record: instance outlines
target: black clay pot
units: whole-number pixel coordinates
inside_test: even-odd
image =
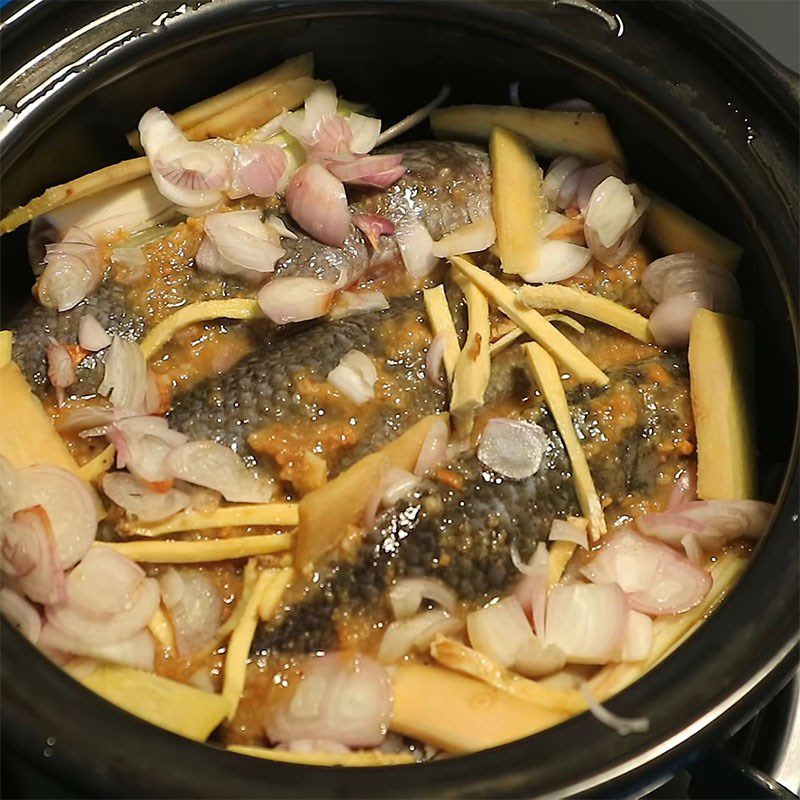
[[[318,74],[335,80],[344,96],[368,100],[389,121],[430,99],[444,83],[453,85],[452,102],[505,102],[509,83],[520,80],[523,103],[538,107],[566,97],[584,97],[607,112],[628,156],[632,175],[746,246],[741,276],[747,315],[756,322],[759,459],[762,495],[780,506],[774,524],[737,588],[701,630],[656,669],[609,704],[617,713],[650,717],[649,733],[621,738],[586,714],[539,735],[493,750],[421,766],[347,770],[285,765],[250,759],[184,740],[144,723],[94,696],[41,656],[3,622],[2,685],[2,744],[86,793],[102,796],[523,796],[639,792],[711,741],[718,740],[741,724],[777,691],[796,664],[798,631],[797,332],[798,250],[797,84],[748,39],[698,2],[601,3],[622,22],[623,30],[613,33],[602,19],[581,9],[547,2],[271,2],[267,0],[63,2],[41,0],[5,8],[1,132],[3,213],[54,183],[129,156],[124,135],[150,105],[176,110],[307,49],[317,54]],[[31,286],[22,232],[2,238],[3,315],[10,318]]]

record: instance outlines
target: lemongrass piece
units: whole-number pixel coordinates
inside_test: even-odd
[[[491,343],[489,347],[490,356],[495,356],[512,344],[526,332],[518,327],[516,327],[510,331]],[[542,316],[548,323],[563,323],[582,335],[585,331],[585,327],[581,323],[569,316],[560,314],[552,314]]]
[[[602,702],[626,688],[665,658],[685,641],[698,626],[712,613],[734,585],[748,563],[748,558],[738,552],[728,552],[721,556],[711,570],[713,581],[712,587],[701,603],[690,610],[677,615],[659,617],[653,623],[653,645],[649,657],[643,661],[611,664],[598,671],[588,682],[593,694]]]
[[[9,330],[0,331],[0,368],[4,367],[11,362],[12,356],[13,332]]]
[[[486,749],[526,737],[559,723],[568,717],[569,713],[539,707],[479,681],[439,667],[412,664],[397,667],[393,673],[393,690],[394,702],[390,730],[455,754],[466,753]]]
[[[108,166],[68,182],[50,188],[24,206],[16,208],[0,221],[0,236],[13,230],[36,217],[72,202],[95,194],[103,190],[149,175],[149,164],[146,157],[139,157]]]
[[[284,592],[290,587],[294,574],[294,570],[289,567],[273,569],[273,576],[265,587],[261,595],[258,605],[258,616],[260,620],[265,621],[272,619],[277,609]]]
[[[526,305],[538,309],[556,309],[568,311],[586,316],[616,328],[644,342],[651,343],[653,338],[649,330],[647,318],[620,304],[578,288],[553,284],[523,287],[519,292],[519,296]]]
[[[743,251],[741,247],[697,220],[653,192],[646,190],[646,194],[650,201],[644,221],[645,234],[662,254],[687,253],[695,253],[735,272],[740,262]]]
[[[102,665],[80,681],[89,689],[128,712],[164,729],[199,742],[205,741],[211,733],[224,719],[228,709],[228,702],[219,695],[197,689],[191,686],[148,673],[126,667]]]
[[[468,319],[468,328],[465,343],[460,352],[453,375],[450,410],[455,422],[456,433],[462,438],[469,436],[473,426],[475,413],[483,404],[485,392],[489,382],[491,366],[489,352],[490,324],[487,298],[473,282],[458,271],[453,270],[453,277],[463,293],[467,305]]]
[[[597,541],[606,531],[606,524],[602,506],[591,475],[585,455],[578,439],[569,409],[561,378],[554,360],[546,350],[535,342],[523,346],[526,354],[527,364],[550,411],[569,455],[575,489],[583,515],[588,519],[588,527],[592,540]]]
[[[88,482],[92,482],[98,479],[108,471],[113,466],[116,451],[114,445],[108,445],[103,451],[79,468],[78,472],[81,477]]]
[[[449,307],[443,285],[439,285],[433,288],[424,290],[423,295],[426,310],[431,328],[435,336],[441,335],[446,337],[443,357],[443,361],[448,381],[452,383],[456,365],[460,352],[458,336]]]
[[[510,106],[469,105],[436,109],[431,113],[430,122],[436,138],[453,138],[487,142],[494,127],[502,127],[520,134],[530,140],[537,155],[546,158],[552,158],[559,155],[573,155],[588,163],[598,163],[609,160],[625,168],[624,155],[604,115],[596,112],[576,112],[530,109]]]
[[[262,126],[277,116],[285,109],[296,109],[321,83],[308,77],[300,77],[260,91],[185,130],[186,137],[190,140],[203,140],[211,138],[237,138],[252,129]]]
[[[551,544],[548,553],[548,587],[551,587],[559,583],[568,564],[574,553],[577,546],[575,543],[566,541],[556,541]]]
[[[398,765],[415,763],[414,758],[408,753],[386,753],[379,750],[367,750],[336,754],[323,752],[315,753],[294,752],[247,745],[227,745],[227,750],[242,755],[274,761],[319,766],[369,767]]]
[[[568,339],[535,310],[524,305],[510,287],[469,261],[459,257],[453,257],[449,260],[457,270],[471,279],[512,321],[543,346],[580,382],[603,386],[609,383],[609,378]]]
[[[194,323],[218,319],[226,319],[249,320],[263,318],[263,313],[256,299],[237,298],[231,299],[202,301],[185,306],[161,321],[145,336],[140,345],[147,359],[152,358],[180,330]]]
[[[441,665],[465,675],[479,680],[519,699],[545,709],[575,713],[585,710],[587,706],[579,692],[572,690],[552,689],[539,682],[522,676],[502,666],[485,654],[456,641],[439,635],[430,646],[431,656]]]
[[[493,128],[490,139],[490,151],[492,174],[492,211],[496,229],[496,249],[501,262],[502,272],[509,274],[523,274],[534,273],[539,269],[542,225],[546,207],[542,191],[542,172],[526,140],[517,134],[502,128]]]
[[[171,624],[161,604],[156,611],[148,624],[148,628],[155,639],[163,648],[173,648],[175,643],[174,638],[174,632]]]
[[[97,546],[109,547],[139,563],[200,563],[243,558],[259,555],[266,555],[286,550],[291,546],[292,540],[291,534],[265,534],[212,540],[192,541],[164,541],[160,540],[117,543],[98,542]]]
[[[171,115],[174,122],[183,130],[190,129],[259,93],[286,82],[303,77],[312,77],[314,66],[312,53],[306,53],[287,60],[275,67],[255,77]],[[141,152],[138,130],[133,130],[126,135],[128,142],[136,151]]]
[[[16,469],[37,464],[47,464],[61,467],[75,474],[79,474],[79,469],[64,441],[57,432],[39,400],[33,393],[26,379],[15,361],[9,361],[0,370],[0,405],[5,421],[0,427],[0,456],[5,457]]]
[[[207,513],[192,511],[180,512],[165,520],[153,524],[139,523],[129,524],[124,531],[128,535],[150,537],[157,537],[187,531],[215,529],[232,526],[265,526],[288,527],[296,525],[299,520],[297,503],[276,503],[244,504],[221,507]]]

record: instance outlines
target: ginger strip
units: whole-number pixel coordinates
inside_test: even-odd
[[[519,296],[526,305],[538,309],[555,309],[568,311],[586,316],[616,328],[646,343],[652,343],[654,340],[649,330],[647,318],[620,304],[578,288],[553,284],[523,287],[519,292]]]
[[[228,709],[228,703],[222,696],[199,690],[191,686],[138,670],[119,666],[103,665],[81,680],[83,684],[97,694],[128,712],[164,729],[199,742],[204,742],[225,717]]]
[[[256,299],[242,298],[202,301],[185,306],[161,321],[149,331],[140,344],[146,358],[150,359],[182,329],[194,323],[220,319],[249,320],[263,318],[263,313]]]
[[[11,362],[12,358],[13,332],[9,330],[0,331],[0,368],[4,367]]]
[[[468,313],[468,327],[466,339],[457,361],[453,377],[450,410],[455,422],[456,432],[462,438],[469,436],[473,426],[475,413],[483,404],[485,392],[489,382],[491,366],[489,351],[490,327],[488,303],[487,298],[474,283],[458,271],[454,270],[453,277],[463,293],[466,301]]]
[[[539,707],[555,711],[563,711],[572,714],[581,712],[588,707],[579,691],[553,689],[505,668],[484,654],[458,642],[439,635],[430,646],[431,655],[439,664],[469,677],[477,679],[519,699]]]
[[[437,138],[453,138],[484,142],[489,140],[492,130],[496,127],[502,127],[515,132],[529,139],[537,156],[552,158],[559,155],[572,155],[589,163],[598,163],[609,160],[625,168],[624,154],[604,115],[596,112],[571,112],[533,109],[508,106],[468,105],[440,108],[433,111],[430,118],[431,126]]]
[[[75,201],[88,197],[102,191],[134,180],[149,175],[150,171],[147,158],[143,156],[108,166],[68,182],[50,188],[24,206],[16,208],[0,221],[0,236],[6,234],[36,217]]]
[[[260,93],[292,80],[304,77],[312,77],[314,66],[313,53],[307,53],[291,58],[264,73],[193,105],[172,115],[173,120],[182,130],[188,130]],[[141,152],[138,130],[127,133],[127,140],[135,150]]]
[[[485,271],[465,259],[455,256],[449,260],[457,270],[465,275],[474,283],[517,325],[536,341],[546,348],[575,378],[582,382],[605,387],[609,381],[608,377],[568,339],[535,310],[524,305],[511,288]]]
[[[574,542],[562,541],[556,541],[551,544],[548,553],[548,587],[550,588],[559,583],[568,564],[574,553],[577,546]]]
[[[495,356],[504,350],[522,336],[527,333],[520,328],[516,327],[490,344],[489,348],[490,356]],[[549,323],[561,323],[565,324],[580,334],[585,333],[585,328],[581,323],[569,316],[560,314],[543,315],[543,318]]]
[[[289,567],[274,569],[274,576],[264,590],[260,598],[258,606],[258,616],[260,620],[265,621],[272,619],[277,609],[284,592],[288,589],[292,582],[294,574],[294,570]]]
[[[394,704],[390,730],[422,741],[433,746],[455,754],[467,753],[489,748],[529,736],[563,721],[570,716],[569,712],[541,708],[482,682],[439,667],[419,665],[405,665],[395,668],[393,675]]]
[[[160,605],[156,611],[148,624],[148,628],[155,639],[163,648],[170,648],[174,647],[174,631],[167,615],[164,610],[163,605]]]
[[[292,544],[292,534],[265,534],[212,540],[190,541],[136,541],[120,543],[96,542],[97,546],[109,547],[139,563],[201,563],[233,559],[239,559],[259,555],[266,555],[287,550]]]
[[[425,307],[434,336],[440,336],[447,337],[444,350],[443,361],[448,380],[451,384],[460,352],[458,336],[449,307],[443,285],[441,284],[433,288],[424,290],[423,295]]]
[[[274,761],[319,766],[334,766],[357,767],[385,766],[415,763],[413,757],[407,753],[385,753],[378,750],[368,750],[337,754],[320,752],[308,753],[286,751],[254,746],[242,745],[228,745],[226,750],[243,755]]]
[[[114,462],[115,455],[116,451],[114,445],[108,445],[103,451],[79,468],[79,473],[82,478],[88,482],[93,482],[99,478],[110,469]]]
[[[157,537],[187,531],[215,529],[232,526],[266,526],[287,527],[296,525],[299,520],[298,507],[296,503],[277,503],[231,505],[219,508],[209,513],[193,512],[180,512],[161,522],[132,524],[125,529],[126,534],[134,536]]]
[[[596,541],[606,532],[606,524],[601,503],[592,478],[585,455],[576,434],[563,386],[555,361],[542,347],[534,342],[523,346],[529,368],[547,405],[551,412],[570,459],[576,493],[584,517],[588,518],[588,527],[591,538]]]

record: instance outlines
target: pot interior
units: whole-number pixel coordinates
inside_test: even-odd
[[[451,87],[450,103],[508,103],[510,83],[518,82],[523,105],[538,108],[572,97],[587,99],[608,116],[628,158],[630,175],[745,247],[740,279],[746,314],[755,323],[759,461],[762,498],[775,500],[787,475],[797,414],[797,356],[786,276],[791,276],[797,264],[781,262],[785,247],[776,246],[765,220],[786,213],[777,190],[766,207],[761,193],[756,197],[749,171],[755,166],[744,160],[738,174],[720,160],[708,137],[693,135],[689,122],[705,107],[722,107],[726,102],[712,54],[697,54],[687,40],[683,56],[696,71],[683,118],[660,102],[675,86],[675,66],[658,53],[678,53],[680,28],[647,20],[628,3],[621,11],[627,30],[619,38],[601,20],[574,9],[531,3],[515,8],[483,8],[483,4],[430,5],[425,3],[276,4],[236,1],[188,14],[173,25],[150,24],[176,3],[146,3],[136,21],[142,33],[108,58],[85,64],[78,80],[65,82],[45,99],[3,166],[3,213],[50,186],[131,156],[124,135],[152,105],[173,112],[307,50],[315,54],[317,76],[334,81],[342,97],[367,103],[388,124],[430,100],[444,84]],[[32,282],[23,230],[2,238],[2,316],[6,323],[27,299]],[[649,87],[630,68],[630,82],[613,52],[629,49],[631,61],[645,41],[654,53]],[[742,113],[717,135],[733,142],[736,153],[747,152],[747,136],[759,136],[759,120]],[[412,139],[430,135],[426,126],[412,132]],[[433,781],[426,789],[438,792],[445,785]],[[85,96],[73,105],[76,85]]]

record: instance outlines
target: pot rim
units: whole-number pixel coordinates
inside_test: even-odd
[[[398,777],[394,785],[404,785],[406,777],[431,791],[515,792],[528,776],[519,769],[534,756],[560,751],[587,736],[599,739],[597,725],[586,713],[532,737],[460,758],[409,767],[348,769],[314,767],[258,762],[206,746],[202,758],[221,775],[232,769],[245,776],[251,791],[271,780],[277,789],[289,789],[297,776],[317,774],[331,792],[369,793],[376,790],[375,775]],[[797,612],[789,597],[772,612],[783,610],[786,615],[773,630],[768,657],[739,658],[737,674],[726,684],[715,685],[703,704],[681,720],[679,729],[670,723],[636,739],[638,746],[617,752],[610,763],[601,763],[599,749],[591,773],[564,785],[551,775],[543,786],[544,792],[581,793],[621,780],[635,783],[643,772],[662,768],[735,718],[740,701],[759,692],[776,691],[797,662]],[[796,418],[792,450],[778,502],[780,508],[770,534],[732,593],[707,623],[663,663],[609,702],[617,713],[629,714],[647,705],[647,698],[670,691],[676,674],[691,674],[709,641],[716,640],[721,654],[730,652],[730,630],[736,629],[745,609],[744,594],[757,596],[774,574],[784,575],[784,581],[797,587],[797,559],[786,558],[797,550],[797,493],[798,422]],[[768,96],[775,107],[784,107],[787,98],[786,81],[749,38],[727,22],[709,33],[711,23],[719,23],[720,16],[696,2],[668,3],[669,10],[657,10],[658,4],[642,3],[661,17],[691,16],[705,36],[710,36],[726,59],[747,63],[755,85],[773,87]],[[143,736],[151,754],[168,747],[188,765],[201,753],[196,744],[151,726],[99,698],[38,655],[35,673],[53,672],[48,683],[57,697],[85,705],[108,720],[110,730],[119,723],[135,744]],[[249,5],[248,10],[298,16],[322,9],[326,15],[362,13],[376,3],[362,2],[348,3],[346,7],[304,0],[289,5],[270,1],[225,0],[214,4],[201,0],[196,10],[180,16],[162,38],[176,47],[181,35],[191,36],[191,23],[218,20]],[[412,17],[421,11],[433,17],[458,10],[465,26],[489,26],[491,35],[510,35],[499,30],[510,21],[527,21],[517,15],[524,4],[483,2],[470,4],[424,2],[408,4],[382,0],[382,11]],[[30,729],[32,705],[13,703],[7,655],[2,666],[4,733],[28,752],[42,732]],[[0,150],[4,151],[3,170],[12,167],[27,128],[41,129],[54,120],[40,108],[0,132]],[[123,45],[104,62],[107,69],[140,63],[136,55],[157,58],[151,37],[138,36]],[[3,638],[13,641],[12,673],[24,674],[26,657],[34,652],[3,619]],[[28,25],[37,13],[52,13],[53,5],[34,0],[13,18]],[[797,356],[798,344],[796,308],[784,275],[783,285]],[[75,80],[77,91],[62,112],[95,88],[88,73]],[[503,786],[483,781],[483,775],[505,769],[518,779]],[[74,777],[87,765],[53,761]],[[102,770],[94,774],[102,787],[107,776]],[[112,747],[100,734],[92,741]],[[778,551],[778,533],[786,549]]]

